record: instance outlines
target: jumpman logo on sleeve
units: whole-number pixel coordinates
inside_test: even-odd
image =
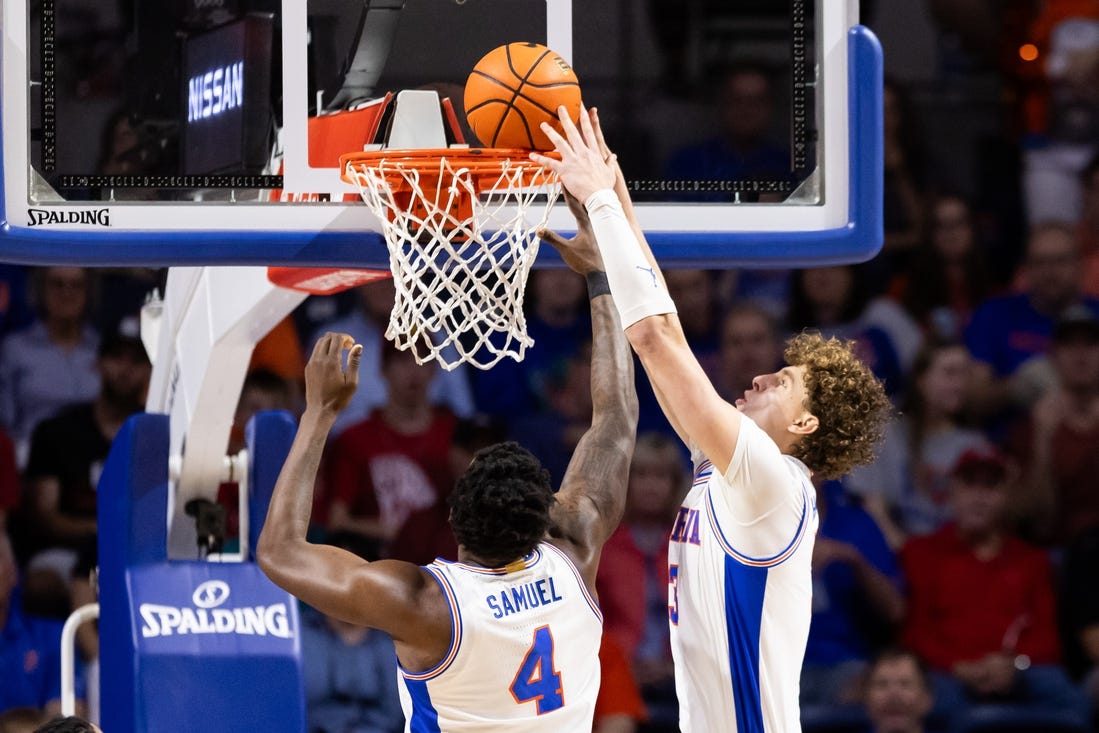
[[[658,283],[656,274],[653,268],[649,267],[644,267],[637,264],[636,269],[643,270],[641,271],[646,272],[651,275],[652,281],[652,285],[654,288],[658,287]]]

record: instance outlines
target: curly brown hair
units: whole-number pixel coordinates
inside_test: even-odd
[[[818,429],[800,440],[794,447],[793,455],[801,460],[817,475],[826,479],[838,478],[855,466],[871,462],[887,421],[892,417],[893,409],[881,383],[854,353],[854,342],[822,337],[818,332],[804,332],[789,339],[784,356],[789,365],[806,367],[805,385],[808,393],[805,406],[819,421]]]

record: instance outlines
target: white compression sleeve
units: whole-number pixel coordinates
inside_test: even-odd
[[[661,280],[653,270],[640,245],[626,217],[620,201],[612,189],[603,189],[592,194],[585,203],[623,329],[642,319],[654,315],[676,313],[676,307]]]

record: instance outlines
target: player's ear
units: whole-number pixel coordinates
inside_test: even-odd
[[[788,426],[787,430],[792,433],[798,435],[808,435],[816,432],[819,427],[819,419],[814,415],[808,412],[804,412],[797,419]]]

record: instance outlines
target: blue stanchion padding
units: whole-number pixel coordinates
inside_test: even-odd
[[[215,563],[167,559],[168,417],[161,415],[138,415],[129,420],[115,439],[98,488],[100,564],[101,701],[103,729],[115,733],[176,733],[180,731],[302,733],[306,727],[300,649],[300,626],[295,599],[272,584],[253,562]],[[263,429],[256,434],[258,454],[263,455]],[[278,449],[285,456],[286,440]]]
[[[289,412],[279,410],[259,412],[247,423],[245,437],[250,456],[249,475],[249,553],[251,561],[255,561],[255,551],[277,477],[289,452],[297,427]]]

